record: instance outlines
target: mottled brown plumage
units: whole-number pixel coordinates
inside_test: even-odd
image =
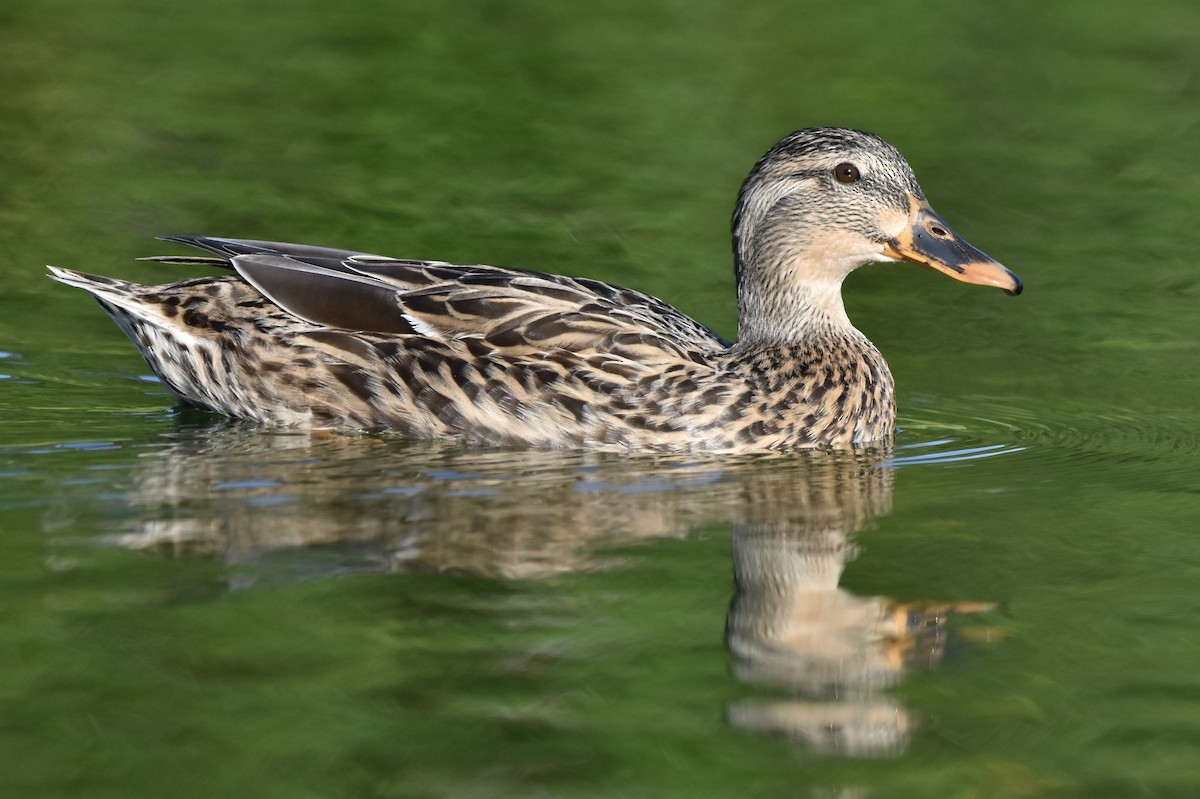
[[[893,382],[884,358],[844,315],[840,284],[849,271],[869,261],[911,259],[963,280],[1021,290],[1015,276],[962,241],[931,211],[900,153],[872,134],[838,129],[809,129],[790,135],[764,156],[744,183],[733,222],[739,305],[739,341],[732,345],[658,299],[595,281],[493,267],[404,260],[311,246],[218,238],[173,238],[216,254],[217,258],[167,257],[155,260],[230,266],[236,274],[149,286],[53,268],[55,279],[91,291],[142,351],[157,375],[187,404],[273,425],[389,431],[411,436],[462,439],[476,444],[650,450],[742,451],[869,444],[890,438],[894,422]]]

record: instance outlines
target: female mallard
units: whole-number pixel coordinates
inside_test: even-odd
[[[797,132],[780,141],[757,163],[741,188],[733,220],[739,337],[733,345],[656,298],[595,281],[493,267],[395,259],[343,250],[272,242],[196,237],[170,237],[220,257],[158,257],[171,263],[213,263],[233,269],[234,275],[147,286],[52,267],[54,278],[92,293],[140,349],[156,374],[187,404],[265,423],[300,427],[386,430],[417,437],[454,437],[480,444],[649,450],[750,451],[887,442],[894,425],[893,381],[883,356],[848,320],[839,290],[846,275],[867,262],[903,260],[926,265],[964,282],[996,286],[1015,296],[1022,286],[1014,274],[958,237],[929,206],[907,162],[896,149],[869,132],[820,127]]]

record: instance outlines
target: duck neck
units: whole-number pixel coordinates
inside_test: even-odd
[[[797,267],[781,263],[751,270],[739,269],[738,303],[738,345],[745,347],[784,346],[820,339],[856,338],[861,336],[846,314],[841,292],[844,273],[823,274],[807,279],[799,279]]]

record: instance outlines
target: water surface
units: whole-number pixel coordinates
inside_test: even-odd
[[[25,796],[571,796],[1054,797],[1195,796],[1200,720],[1196,474],[1200,471],[1194,212],[1200,92],[1200,12],[1187,3],[946,4],[624,3],[591,9],[536,2],[207,4],[17,0],[0,12],[0,281],[0,786]],[[901,265],[866,268],[846,282],[848,312],[886,354],[898,381],[901,429],[894,450],[711,460],[483,450],[370,437],[280,433],[180,410],[96,304],[40,277],[44,262],[147,280],[165,270],[132,258],[171,251],[153,235],[197,233],[304,241],[406,256],[523,266],[611,280],[664,298],[730,337],[736,332],[727,225],[738,183],[757,157],[785,132],[818,123],[874,129],[907,154],[933,204],[965,237],[1021,274],[1028,289],[1018,300]]]

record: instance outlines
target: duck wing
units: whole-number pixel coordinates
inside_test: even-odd
[[[685,358],[702,364],[730,345],[707,328],[655,297],[593,280],[490,266],[389,258],[361,252],[277,242],[206,237],[174,237],[167,239],[207,250],[285,311],[313,325],[378,333],[415,334],[439,339],[478,338],[497,348],[517,355],[554,349],[604,352],[643,361]],[[163,257],[155,261],[212,263],[211,258]]]

